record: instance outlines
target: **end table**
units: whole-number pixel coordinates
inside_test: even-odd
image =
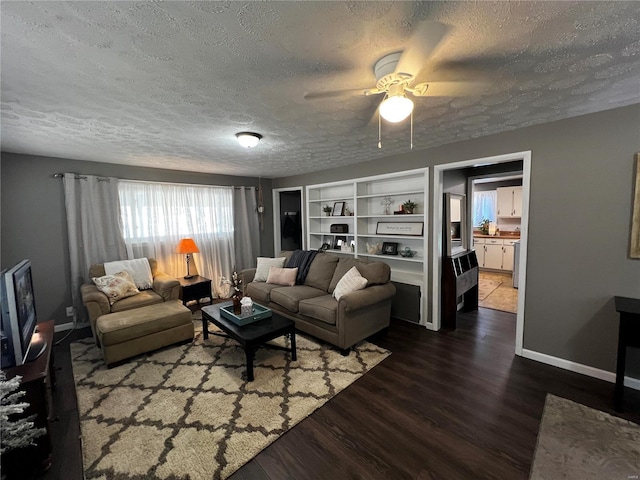
[[[197,275],[196,275],[189,279],[182,277],[178,278],[181,286],[180,298],[185,306],[190,301],[196,301],[200,308],[200,300],[204,298],[209,298],[209,303],[213,303],[213,295],[211,289],[211,280],[207,278]]]

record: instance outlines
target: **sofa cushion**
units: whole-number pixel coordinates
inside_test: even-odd
[[[251,297],[254,302],[264,305],[267,305],[270,301],[270,294],[273,289],[281,286],[275,284],[271,284],[263,282],[252,282],[247,285],[245,294],[250,297]]]
[[[294,286],[286,286],[288,287],[277,286],[270,292],[270,300],[275,303],[294,313],[298,312],[299,304],[301,300],[323,296],[327,294],[326,290],[322,290],[306,285],[298,285]]]
[[[325,294],[328,290],[336,268],[339,258],[335,256],[322,253],[318,253],[315,257],[310,267],[306,278],[304,284],[305,285],[323,290]]]
[[[340,258],[336,268],[328,290],[329,293],[333,293],[337,284],[344,275],[354,266],[356,266],[361,275],[368,280],[367,286],[382,284],[387,284],[390,280],[390,269],[389,265],[383,262],[373,262],[369,263],[351,258]]]
[[[111,305],[120,300],[140,293],[133,281],[133,279],[127,271],[122,271],[99,277],[92,278],[93,281],[97,288],[107,296]]]
[[[257,265],[255,275],[253,279],[254,282],[264,282],[268,279],[269,269],[272,266],[283,268],[286,258],[282,257],[273,258],[265,257],[257,257]]]
[[[293,286],[296,282],[296,278],[298,271],[298,267],[292,268],[282,268],[270,266],[269,273],[266,283],[271,284],[281,285],[288,286]]]
[[[118,312],[156,304],[163,303],[163,297],[152,290],[143,290],[138,294],[118,301],[111,306],[111,312]]]
[[[338,301],[343,296],[349,293],[365,288],[367,285],[367,280],[361,275],[356,266],[353,266],[340,280],[334,290],[333,295]]]
[[[299,314],[310,317],[331,325],[335,325],[336,323],[337,310],[338,302],[330,295],[323,295],[323,296],[302,300],[299,303]]]

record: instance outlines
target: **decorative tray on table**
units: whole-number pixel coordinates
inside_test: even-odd
[[[220,312],[221,316],[232,321],[237,325],[241,326],[271,317],[273,312],[270,309],[258,304],[253,303],[252,308],[252,313],[248,315],[236,314],[233,313],[233,305],[224,306],[220,308]]]

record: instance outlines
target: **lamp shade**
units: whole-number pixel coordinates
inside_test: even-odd
[[[414,105],[412,101],[403,94],[399,94],[391,96],[384,100],[380,106],[380,115],[389,122],[396,123],[406,119],[412,112]]]
[[[199,250],[192,238],[185,238],[180,241],[176,249],[176,253],[180,254],[184,254],[199,253]]]
[[[246,148],[252,148],[256,146],[259,142],[262,137],[260,134],[249,132],[241,132],[236,134],[236,138],[240,145]]]

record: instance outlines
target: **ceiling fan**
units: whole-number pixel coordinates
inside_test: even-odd
[[[432,54],[450,29],[446,25],[436,22],[421,22],[413,34],[406,50],[385,55],[376,62],[373,69],[376,79],[376,85],[372,88],[366,88],[319,92],[311,92],[304,95],[304,99],[314,99],[341,96],[346,94],[367,95],[373,95],[384,94],[384,98],[379,106],[379,116],[391,123],[398,123],[407,118],[413,112],[414,104],[411,97],[436,96],[459,96],[477,93],[479,82],[471,81],[421,82],[420,74]]]

